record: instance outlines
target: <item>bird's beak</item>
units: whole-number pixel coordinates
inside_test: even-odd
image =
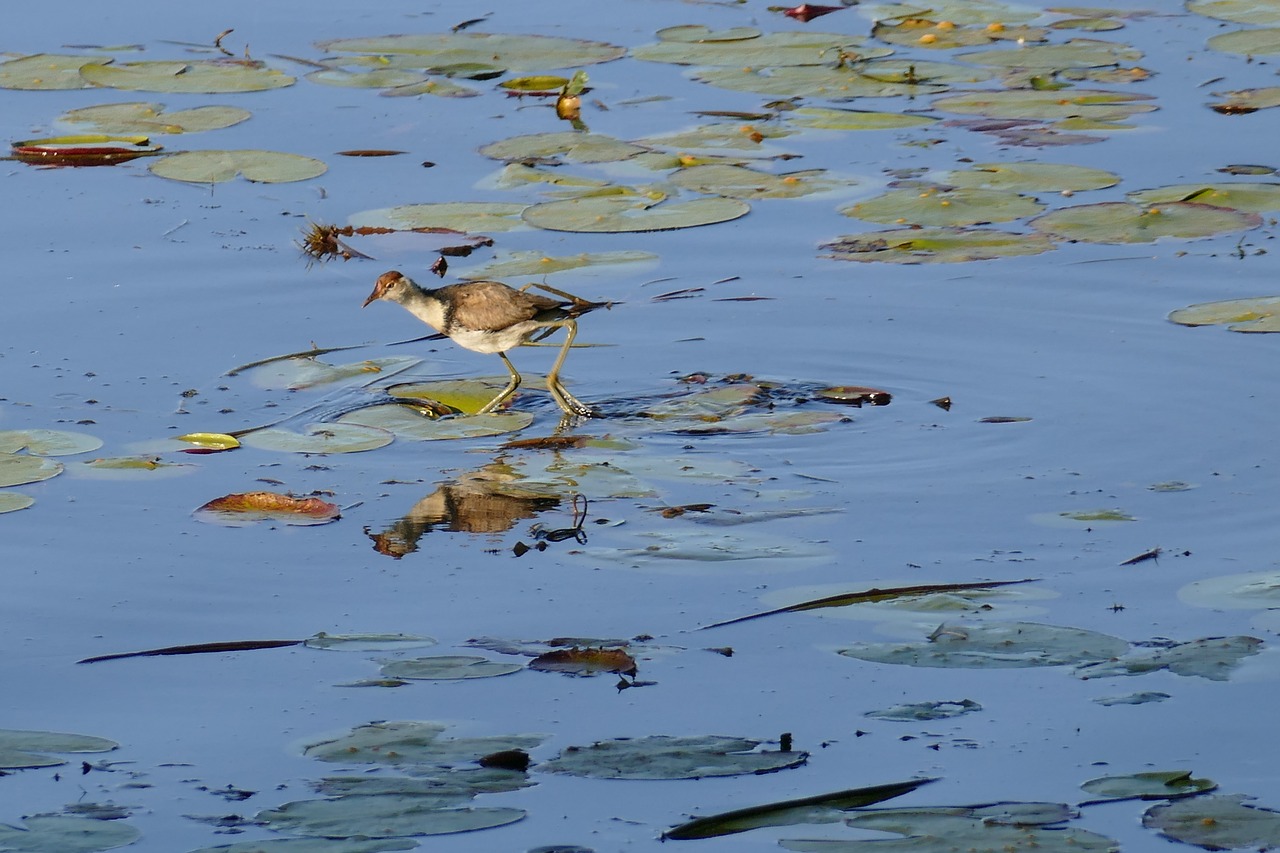
[[[367,306],[381,297],[381,287],[375,287],[375,288],[362,304],[362,308]]]

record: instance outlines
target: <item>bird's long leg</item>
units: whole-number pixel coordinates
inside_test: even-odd
[[[476,414],[486,414],[494,411],[516,392],[521,383],[521,376],[504,352],[497,353],[502,359],[510,374],[510,380],[505,388],[492,400],[478,410]]]
[[[553,325],[565,327],[566,333],[566,338],[556,359],[551,369],[546,376],[548,390],[560,408],[568,414],[589,417],[593,416],[593,411],[567,391],[559,379],[559,372],[576,335],[577,327],[576,321],[569,319],[559,321]]]

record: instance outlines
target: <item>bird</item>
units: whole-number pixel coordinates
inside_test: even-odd
[[[522,378],[506,354],[508,350],[527,343],[536,336],[539,341],[559,328],[566,329],[566,338],[546,379],[548,391],[559,407],[568,415],[591,417],[595,412],[567,391],[560,380],[559,373],[577,332],[576,318],[596,308],[610,307],[610,303],[587,301],[542,284],[530,285],[517,289],[498,281],[474,281],[451,284],[436,288],[424,288],[396,269],[381,274],[362,308],[379,299],[398,303],[420,320],[464,348],[481,353],[498,353],[510,375],[509,383],[496,397],[478,410],[477,415],[495,411],[519,389]],[[535,286],[561,298],[557,299],[526,291]]]

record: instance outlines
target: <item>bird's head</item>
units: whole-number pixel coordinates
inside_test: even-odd
[[[362,307],[366,307],[372,302],[380,299],[395,302],[403,302],[406,295],[413,289],[414,285],[408,278],[398,271],[393,270],[383,273],[377,280],[373,290],[364,302]]]

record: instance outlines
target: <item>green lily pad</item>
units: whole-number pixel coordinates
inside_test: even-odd
[[[1151,807],[1143,816],[1143,826],[1171,839],[1211,850],[1221,850],[1245,848],[1263,850],[1280,846],[1280,812],[1246,804],[1252,798],[1245,795],[1211,795],[1184,799]]]
[[[1263,223],[1259,215],[1205,204],[1178,202],[1148,206],[1126,202],[1106,202],[1087,205],[1074,206],[1051,211],[1030,221],[1030,225],[1040,231],[1062,239],[1075,241],[1109,244],[1154,242],[1163,237],[1192,239],[1257,228]]]
[[[716,165],[700,165],[678,170],[670,175],[670,180],[679,187],[697,192],[741,199],[772,198],[795,198],[815,193],[825,192],[847,184],[826,176],[825,170],[817,169],[775,175],[740,166],[720,164]]]
[[[720,122],[646,138],[641,141],[647,145],[679,150],[683,153],[689,149],[709,149],[713,151],[725,150],[761,152],[764,140],[782,138],[792,135],[795,131],[778,125],[761,123],[742,124]],[[681,165],[699,165],[696,163],[682,163]]]
[[[422,73],[409,70],[389,68],[363,71],[352,71],[336,68],[327,68],[310,72],[304,77],[309,81],[318,84],[346,88],[375,88],[382,89],[408,86],[427,82],[428,78]]]
[[[1064,511],[1057,514],[1062,518],[1089,524],[1103,522],[1125,522],[1138,520],[1133,516],[1121,510],[1115,509],[1092,509],[1090,510]]]
[[[184,152],[165,157],[151,164],[150,171],[160,177],[192,183],[214,183],[231,181],[239,175],[250,181],[268,183],[296,182],[310,179],[325,173],[328,168],[322,161],[296,154],[250,149],[235,150],[209,150]]]
[[[1191,771],[1150,771],[1118,776],[1106,776],[1089,780],[1081,784],[1082,790],[1095,797],[1111,799],[1178,799],[1214,790],[1219,786],[1210,779],[1192,779]]]
[[[294,801],[279,807],[258,812],[254,818],[270,828],[310,836],[337,838],[384,838],[430,836],[473,831],[510,824],[523,818],[526,814],[522,809],[456,807],[442,804],[442,798],[433,795],[384,794],[347,796],[331,799]]]
[[[333,635],[322,632],[304,641],[304,645],[308,648],[329,650],[367,652],[372,651],[396,651],[407,648],[421,648],[435,645],[437,641],[431,637],[403,634],[359,634]]]
[[[0,454],[0,487],[20,485],[47,480],[63,472],[64,466],[60,463],[42,457],[13,454]]]
[[[430,680],[454,680],[484,678],[506,675],[521,671],[525,668],[523,664],[493,661],[477,656],[444,655],[392,661],[383,664],[380,670],[382,677]]]
[[[252,368],[250,372],[252,382],[256,387],[268,389],[305,390],[351,379],[373,379],[382,374],[393,375],[400,370],[419,363],[420,359],[409,356],[378,358],[338,365],[322,362],[311,356],[296,356],[287,358],[278,358]]]
[[[560,90],[570,82],[569,78],[556,75],[531,75],[506,80],[499,84],[499,88],[510,91],[523,93],[540,92],[552,92]]]
[[[939,20],[951,21],[957,24],[975,24],[1016,23],[1035,19],[1042,14],[1041,10],[1021,4],[1002,3],[997,0],[936,0],[928,4],[929,14]],[[899,3],[877,3],[873,2],[858,6],[863,15],[875,21],[920,15],[922,8],[919,4]]]
[[[43,753],[95,753],[108,752],[118,748],[119,744],[113,741],[93,736],[41,731],[0,729],[0,769],[26,769],[58,766],[67,763],[64,759],[54,757]],[[0,849],[5,849],[4,844],[0,842]]]
[[[949,20],[936,20],[924,17],[909,16],[904,18],[880,20],[875,25],[872,31],[873,36],[880,41],[901,46],[931,49],[947,49],[988,45],[997,39],[999,30],[978,25],[960,26]],[[1043,30],[1038,39],[1034,38],[1028,41],[1043,40]]]
[[[743,201],[726,198],[707,198],[659,204],[650,200],[609,196],[570,199],[543,203],[526,208],[521,216],[529,225],[546,230],[585,233],[620,233],[657,231],[694,227],[733,220],[746,215],[751,207]]]
[[[658,32],[660,42],[634,47],[631,56],[640,60],[672,64],[706,66],[758,67],[811,66],[835,64],[841,52],[863,58],[889,55],[893,50],[880,47],[865,47],[865,37],[843,34],[798,32],[783,32],[736,38],[729,37],[691,38],[694,33],[711,33],[702,27],[672,27]],[[731,32],[747,33],[742,29]]]
[[[479,153],[492,159],[507,161],[515,161],[561,155],[572,162],[585,163],[600,163],[623,161],[649,149],[602,134],[584,133],[566,131],[534,134],[514,137],[491,143],[480,148]]]
[[[934,117],[916,114],[815,107],[801,107],[786,113],[786,121],[790,124],[808,128],[826,130],[896,130],[929,125],[938,121]]]
[[[1280,86],[1273,86],[1214,93],[1216,97],[1224,98],[1225,100],[1210,105],[1215,111],[1226,114],[1245,114],[1259,110],[1280,106]]]
[[[740,26],[717,31],[702,25],[676,25],[661,29],[656,34],[661,41],[694,44],[742,41],[761,37],[764,33],[756,27]]]
[[[1143,56],[1142,51],[1116,42],[1087,39],[1073,39],[1063,44],[1031,45],[1012,50],[1004,49],[971,52],[958,55],[957,59],[980,65],[1023,68],[1042,71],[1058,71],[1066,69],[1083,69],[1138,62]]]
[[[1215,19],[1236,23],[1254,25],[1280,24],[1280,8],[1271,0],[1188,0],[1185,7],[1191,12]]]
[[[340,39],[319,43],[320,49],[334,52],[394,55],[399,60],[412,62],[423,68],[469,63],[500,65],[516,72],[542,71],[547,69],[572,68],[615,60],[627,54],[625,48],[601,42],[546,36],[457,32],[459,33],[394,35],[376,37]]]
[[[1083,629],[1022,622],[967,623],[945,623],[922,641],[902,644],[863,642],[839,650],[839,654],[870,662],[941,668],[1015,668],[1070,665],[1111,659],[1126,652],[1130,645],[1122,639]]]
[[[297,453],[345,453],[360,452],[384,447],[394,441],[395,436],[389,431],[372,427],[347,423],[314,423],[305,427],[303,433],[277,428],[260,429],[242,436],[241,441],[245,446],[262,450]]]
[[[360,212],[350,217],[349,224],[355,227],[389,228],[397,230],[405,230],[445,228],[465,232],[496,232],[509,231],[522,226],[520,215],[527,205],[516,203],[481,202],[443,202],[406,205]]]
[[[23,90],[65,90],[91,88],[91,84],[82,77],[81,69],[87,65],[100,65],[112,62],[112,58],[75,55],[37,54],[12,59],[0,64],[0,88]]]
[[[537,251],[510,252],[501,260],[495,261],[478,268],[466,270],[458,274],[461,278],[472,280],[488,280],[547,275],[559,272],[601,266],[636,263],[654,263],[660,256],[650,252],[631,250],[610,252],[586,253],[569,256],[549,256]]]
[[[1195,304],[1171,312],[1167,318],[1171,321],[1182,325],[1193,326],[1230,324],[1227,329],[1238,332],[1280,332],[1280,296],[1270,296],[1228,300]]]
[[[1178,591],[1178,597],[1186,603],[1196,606],[1218,609],[1265,609],[1280,608],[1280,571],[1237,574],[1210,578],[1188,584]]]
[[[80,70],[81,76],[95,86],[134,91],[213,94],[262,91],[290,86],[296,82],[295,78],[257,62],[229,59],[224,60],[176,61],[140,61],[125,63],[85,65]]]
[[[979,189],[948,189],[932,186],[914,188],[892,190],[877,197],[842,208],[840,212],[847,216],[880,223],[931,226],[961,226],[983,223],[1011,221],[1043,211],[1044,206],[1030,197],[1007,191]]]
[[[379,839],[375,840],[308,838],[276,838],[259,841],[240,842],[195,850],[189,853],[383,853],[387,851],[400,851],[416,849],[418,844],[410,839]]]
[[[253,117],[249,111],[233,106],[208,106],[166,112],[163,104],[140,102],[99,105],[72,110],[59,117],[61,121],[78,125],[85,125],[103,134],[177,134],[220,129],[236,125]]]
[[[1206,43],[1209,48],[1223,52],[1250,56],[1280,53],[1280,27],[1270,27],[1226,32],[1210,37]]]
[[[782,97],[822,98],[843,100],[867,97],[913,97],[939,93],[947,90],[948,86],[929,82],[909,82],[889,76],[890,68],[885,69],[886,79],[874,78],[863,74],[860,66],[735,66],[723,68],[700,69],[690,73],[693,79],[724,89]],[[970,78],[989,79],[990,73],[971,66]]]
[[[547,191],[552,195],[571,196],[603,189],[613,185],[606,180],[565,173],[555,168],[539,168],[526,165],[522,163],[513,162],[507,164],[487,182],[497,189],[523,188],[532,185],[544,185],[555,189]]]
[[[94,853],[131,844],[141,836],[140,830],[118,821],[56,815],[25,817],[22,827],[0,824],[0,850],[16,853]]]
[[[27,508],[33,505],[36,500],[32,497],[15,492],[4,491],[0,491],[0,514],[17,511]]]
[[[1019,233],[979,228],[905,228],[845,236],[819,247],[832,253],[824,257],[850,261],[904,263],[954,263],[1042,253],[1055,247],[1048,235],[1037,233]]]
[[[304,750],[305,756],[323,761],[350,764],[426,765],[430,766],[468,764],[494,752],[517,749],[528,750],[538,747],[545,738],[540,735],[515,735],[459,739],[439,737],[448,728],[444,724],[422,721],[389,721],[358,726],[345,736],[308,745]]]
[[[1245,658],[1259,653],[1262,641],[1250,636],[1206,638],[1154,648],[1137,648],[1127,656],[1082,665],[1076,668],[1076,675],[1083,679],[1138,675],[1163,670],[1182,676],[1196,676],[1216,681],[1227,681],[1233,669]]]
[[[1003,163],[977,163],[966,169],[947,172],[941,182],[953,187],[995,189],[1035,192],[1074,192],[1106,188],[1119,183],[1121,177],[1109,171],[1067,164],[1030,162],[1007,162]]]
[[[1007,118],[1043,119],[1048,120],[1082,118],[1105,122],[1122,121],[1136,114],[1153,111],[1158,107],[1148,102],[1153,96],[1104,90],[1072,89],[1057,91],[1019,90],[999,90],[963,93],[935,100],[932,105],[934,109],[963,114]]]
[[[58,456],[78,454],[95,450],[102,446],[103,442],[94,436],[82,433],[36,428],[38,429],[0,431],[0,453],[11,454],[24,449],[31,454],[39,456]]]
[[[535,416],[526,412],[510,411],[437,418],[425,417],[407,406],[392,403],[369,407],[345,414],[338,419],[340,424],[376,428],[406,440],[425,441],[461,439],[501,435],[522,430],[531,424]]]
[[[676,737],[656,735],[640,738],[622,738],[597,742],[589,746],[567,748],[556,758],[538,766],[542,771],[591,778],[626,779],[685,779],[765,773],[800,766],[808,760],[807,752],[758,751],[759,741],[743,738],[713,736]]]
[[[1142,205],[1160,205],[1172,202],[1192,202],[1248,212],[1259,213],[1280,209],[1280,183],[1252,182],[1181,184],[1131,192],[1126,195],[1129,200]]]

